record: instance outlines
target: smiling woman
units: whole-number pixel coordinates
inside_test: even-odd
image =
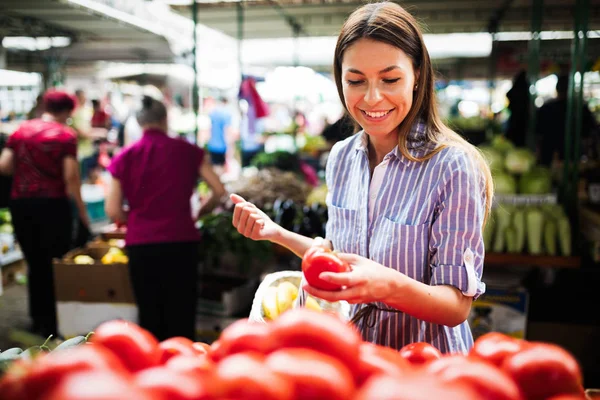
[[[239,232],[255,240],[270,240],[286,247],[302,257],[311,246],[325,246],[336,250],[339,258],[350,265],[350,272],[321,272],[318,278],[341,290],[324,290],[307,285],[303,288],[312,295],[330,301],[345,300],[354,304],[354,319],[365,340],[399,349],[409,343],[428,342],[443,352],[467,352],[474,342],[466,319],[473,299],[484,292],[486,286],[481,282],[484,254],[482,230],[490,208],[493,193],[489,168],[476,149],[442,123],[435,102],[433,71],[428,52],[416,20],[400,6],[391,2],[365,4],[351,14],[341,29],[334,55],[334,74],[339,96],[348,113],[363,130],[332,147],[327,164],[328,210],[327,241],[315,241],[287,231],[275,224],[261,211],[238,196],[231,196],[236,205],[233,221]]]

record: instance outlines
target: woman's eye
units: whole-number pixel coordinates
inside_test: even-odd
[[[353,86],[361,84],[364,81],[360,80],[347,80],[347,83],[351,86]]]
[[[399,78],[395,78],[391,79],[383,79],[383,82],[387,84],[392,84],[397,82],[401,79]]]

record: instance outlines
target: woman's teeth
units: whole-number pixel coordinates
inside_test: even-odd
[[[370,112],[364,111],[364,113],[368,116],[372,118],[380,118],[386,115],[391,111],[389,109],[388,111],[380,112]]]

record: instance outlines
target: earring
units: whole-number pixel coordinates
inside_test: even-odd
[[[418,85],[415,85],[414,87],[414,91],[416,91],[418,87]]]

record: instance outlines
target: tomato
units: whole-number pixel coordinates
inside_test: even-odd
[[[218,347],[212,351],[211,357],[215,360],[219,360],[229,355],[242,352],[253,351],[264,354],[278,347],[274,337],[270,336],[270,326],[266,324],[262,323],[251,322],[247,319],[241,319],[228,326],[221,334]]]
[[[96,345],[85,345],[49,354],[36,360],[28,374],[25,378],[27,398],[32,399],[38,399],[42,398],[65,377],[74,372],[78,372],[88,370],[107,370],[115,373],[127,375],[128,372],[123,365],[120,359],[109,350],[103,347]]]
[[[487,400],[522,400],[522,396],[519,388],[516,384],[506,373],[487,362],[474,359],[470,359],[461,355],[450,355],[433,361],[427,365],[426,371],[434,375],[442,382],[458,382],[463,383],[469,386]]]
[[[382,373],[397,376],[402,376],[410,367],[408,362],[400,356],[398,352],[390,348],[376,345],[368,342],[364,342],[360,345],[359,362],[359,373],[356,380],[359,385],[366,381],[371,376]]]
[[[70,374],[50,392],[49,396],[44,398],[44,400],[120,400],[124,399],[131,400],[163,400],[156,394],[149,393],[143,389],[136,387],[131,380],[123,376],[108,371],[100,370],[93,370]]]
[[[479,358],[489,362],[499,367],[501,366],[505,358],[520,351],[528,345],[526,341],[515,339],[503,334],[492,332],[482,336],[475,341],[474,345],[469,354],[469,356]]]
[[[25,389],[26,388],[25,379],[34,365],[31,360],[19,359],[11,363],[7,371],[2,375],[0,375],[0,392],[3,400],[20,400],[26,398]]]
[[[271,336],[281,348],[292,347],[310,348],[332,356],[341,360],[354,374],[358,374],[359,364],[359,350],[362,339],[355,329],[335,316],[321,313],[304,308],[290,310],[271,323]]]
[[[293,398],[294,388],[293,384],[283,377],[265,366],[264,362],[264,355],[250,352],[235,354],[230,356],[221,361],[217,366],[215,373],[220,389],[220,398],[225,398],[251,400],[290,400]]]
[[[325,290],[340,290],[342,286],[319,279],[319,275],[323,272],[333,272],[337,273],[350,271],[350,267],[347,263],[340,260],[330,249],[319,247],[313,247],[305,252],[302,262],[302,271],[307,282],[312,286],[318,289]]]
[[[211,345],[201,342],[194,342],[192,347],[193,347],[199,351],[203,351],[206,353],[210,353],[211,349]]]
[[[433,378],[420,375],[414,373],[406,377],[402,378],[386,375],[377,375],[368,380],[362,387],[353,400],[439,400],[484,400],[479,396],[469,387],[459,383],[442,384]]]
[[[208,354],[213,361],[218,361],[218,358],[220,353],[220,349],[221,345],[220,340],[215,340],[211,345],[210,347],[211,349]]]
[[[543,343],[532,344],[520,352],[507,357],[502,364],[502,369],[508,373],[521,389],[525,397],[529,400],[545,399],[554,395],[563,394],[583,393],[581,370],[577,361],[569,352],[556,345]]]
[[[165,399],[174,400],[200,400],[213,398],[216,393],[216,385],[208,379],[201,379],[196,375],[184,372],[173,370],[164,366],[159,366],[143,370],[137,373],[134,378],[134,383],[139,387],[156,394]]]
[[[339,360],[335,358],[310,349],[290,348],[276,351],[267,357],[265,363],[268,368],[284,376],[295,384],[295,399],[320,399],[337,400],[350,399],[354,393],[354,379],[348,368]]]
[[[183,337],[174,337],[160,342],[158,346],[161,352],[161,359],[160,363],[164,364],[172,357],[176,355],[181,355],[198,356],[206,354],[206,350],[203,348],[198,349],[194,347],[194,342],[187,338]]]
[[[91,337],[91,342],[101,345],[113,351],[130,371],[135,372],[147,368],[158,365],[161,358],[161,351],[158,346],[158,341],[151,333],[135,324],[120,320],[113,320],[102,324],[96,329],[95,334]]]
[[[168,360],[166,364],[167,368],[177,371],[186,372],[190,372],[196,374],[206,374],[214,370],[215,366],[214,362],[205,355],[203,356],[196,356],[176,355]]]
[[[554,396],[552,397],[545,400],[588,400],[588,398],[584,395],[586,394],[563,394],[561,395]]]
[[[442,356],[441,352],[436,348],[428,343],[422,342],[418,342],[409,344],[401,348],[399,352],[400,356],[408,361],[414,365],[421,365],[434,360],[441,358]]]

